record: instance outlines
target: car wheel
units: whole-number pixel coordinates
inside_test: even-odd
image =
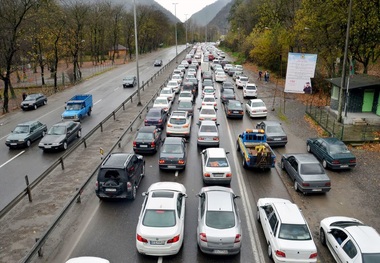
[[[284,170],[285,170],[284,162],[285,161],[281,160],[281,169]]]
[[[26,147],[30,147],[31,143],[32,142],[28,139],[26,142]]]
[[[77,134],[77,138],[81,138],[81,130],[78,130]]]
[[[44,137],[45,136],[47,132],[45,131],[42,132],[42,137]]]
[[[63,149],[66,150],[67,150],[68,146],[66,140],[63,144]]]
[[[244,158],[243,156],[243,166],[246,170],[248,167],[248,166],[245,159]]]
[[[271,245],[272,244],[268,243],[268,249],[267,254],[268,252],[268,256],[271,260],[272,256],[272,250]]]
[[[296,180],[294,182],[294,188],[297,193],[298,190],[298,184]]]
[[[43,103],[43,105],[46,105],[47,104],[47,100],[44,100]]]
[[[36,110],[37,109],[37,105],[36,104],[32,107]]]
[[[310,145],[308,143],[307,146],[307,152],[309,152],[310,154],[311,150]]]
[[[257,221],[259,222],[262,220],[260,218],[259,207],[257,207],[256,216]]]
[[[326,160],[323,160],[322,163],[323,168],[327,169],[325,168],[327,168],[327,164]]]
[[[137,189],[135,183],[132,188],[132,191],[131,200],[135,200],[136,196]]]
[[[240,147],[238,141],[236,144],[236,148],[238,152],[240,151]]]
[[[324,228],[320,228],[320,240],[322,244],[322,245],[326,246],[326,235],[324,230],[322,229]]]

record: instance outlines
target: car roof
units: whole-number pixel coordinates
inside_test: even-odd
[[[140,132],[145,133],[149,133],[153,132],[157,129],[156,126],[150,125],[152,126],[143,126],[137,131]]]
[[[233,204],[231,198],[231,193],[228,191],[215,190],[211,190],[206,192],[208,198],[207,199],[207,210],[210,211],[233,211]]]
[[[124,168],[126,163],[130,159],[133,154],[129,153],[111,153],[103,162],[101,167],[104,168]]]
[[[164,143],[165,144],[182,144],[183,140],[183,138],[179,137],[166,137]]]
[[[71,124],[72,123],[74,122],[70,121],[63,121],[65,122],[60,122],[53,125],[54,126],[67,126]]]
[[[250,99],[251,102],[263,102],[263,100],[261,99]]]
[[[354,226],[350,226],[345,228],[350,234],[359,246],[362,253],[379,253],[380,251],[380,246],[379,248],[380,240],[380,236],[378,232],[373,228],[369,226],[363,225],[358,225]]]
[[[289,156],[294,156],[297,161],[299,161],[299,163],[304,163],[302,164],[309,163],[319,163],[319,162],[314,155],[307,153],[301,153],[297,154],[289,154]]]
[[[154,107],[150,109],[149,112],[152,111],[152,112],[157,111],[161,112],[162,110],[163,112],[163,109],[158,107]]]
[[[17,126],[29,126],[39,121],[35,120],[32,120],[34,121],[29,121],[18,124]]]
[[[277,213],[279,216],[282,223],[287,224],[305,224],[306,222],[299,209],[297,205],[289,202],[290,203],[273,203],[274,208],[276,209]]]
[[[224,148],[207,148],[206,151],[207,151],[208,157],[226,157],[226,150],[225,152]]]

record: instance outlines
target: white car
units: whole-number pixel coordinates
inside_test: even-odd
[[[179,93],[180,87],[180,85],[179,85],[177,80],[171,80],[167,83],[166,87],[172,88],[175,92],[175,93]]]
[[[373,262],[380,262],[380,235],[374,228],[366,225],[354,218],[339,216],[334,216],[332,217],[328,217],[320,221],[320,240],[323,245],[328,247],[333,257],[335,258],[336,262],[358,263]]]
[[[173,70],[173,74],[171,75],[180,75],[182,79],[184,76],[184,72],[180,69],[177,68]]]
[[[215,123],[215,121],[202,121],[198,123],[199,127],[199,128],[197,136],[197,145],[203,147],[219,147],[219,144],[220,140],[218,126],[219,124]]]
[[[208,120],[217,122],[217,115],[216,110],[214,106],[210,106],[204,105],[206,106],[201,106],[199,114],[199,121],[200,121]]]
[[[201,105],[203,106],[205,105],[212,106],[216,107],[217,106],[217,102],[215,96],[211,94],[207,94],[203,96],[203,99]]]
[[[178,98],[178,104],[181,101],[188,101],[193,102],[194,100],[194,96],[192,92],[193,91],[186,90],[184,90],[180,92]]]
[[[227,156],[228,152],[225,151],[224,148],[207,148],[201,152],[202,168],[202,174],[204,183],[221,184],[225,184],[230,185],[232,177],[232,173],[230,165]]]
[[[309,227],[298,206],[288,200],[279,198],[260,198],[257,203],[257,211],[256,213],[257,219],[261,224],[267,243],[267,254],[275,263],[284,262],[297,262],[308,263],[317,262],[317,249],[312,237]]]
[[[239,71],[243,71],[243,66],[241,65],[235,65],[236,70]]]
[[[78,257],[69,259],[66,263],[109,263],[111,262],[107,260],[102,258],[89,256],[84,256],[82,257]]]
[[[215,97],[215,88],[212,86],[205,86],[202,91],[202,95],[201,97],[203,100],[204,96],[209,95],[211,95]]]
[[[243,88],[245,84],[249,81],[249,78],[245,76],[241,75],[239,76],[237,76],[236,79],[236,87],[239,88]]]
[[[182,65],[186,68],[188,68],[189,64],[187,60],[182,60],[181,65]]]
[[[177,66],[178,67],[176,68],[181,70],[184,75],[186,70],[186,69],[184,65],[180,64]]]
[[[189,115],[187,111],[173,111],[167,122],[166,135],[169,136],[179,136],[190,137],[192,117]]]
[[[175,97],[175,92],[173,88],[169,87],[163,87],[161,91],[159,96],[162,97],[167,97],[170,101],[174,101]]]
[[[260,99],[250,99],[245,105],[245,109],[247,113],[250,117],[267,117],[267,109],[265,103]]]
[[[171,81],[172,80],[176,80],[180,86],[182,83],[182,78],[180,74],[173,74],[172,77]]]
[[[243,87],[243,98],[252,97],[257,98],[257,88],[256,84],[247,82]]]
[[[172,103],[167,97],[157,97],[154,102],[153,107],[154,108],[163,108],[167,113],[170,112],[171,107]]]
[[[193,68],[189,68],[187,74],[190,75],[191,74],[195,76],[193,77],[197,77],[197,71]]]
[[[138,252],[142,254],[154,256],[164,256],[177,254],[181,247],[184,239],[185,215],[185,200],[187,196],[185,187],[182,184],[174,182],[159,182],[151,185],[148,189],[148,191],[143,193],[145,197],[140,214],[136,230],[136,247]]]
[[[215,75],[215,82],[223,82],[227,80],[227,77],[225,73],[223,72],[216,72]]]
[[[217,64],[212,67],[214,72],[217,72],[215,71],[220,70],[224,72],[222,65],[218,64]]]
[[[225,64],[224,68],[224,72],[227,73],[229,70],[230,69],[234,67],[232,64]]]

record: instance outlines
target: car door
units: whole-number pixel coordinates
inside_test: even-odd
[[[348,237],[346,233],[340,229],[334,228],[333,228],[327,233],[326,234],[326,243],[330,250],[332,255],[337,261],[338,262],[352,262],[350,261],[341,261],[344,252],[342,247],[346,242],[348,238]]]
[[[200,193],[202,194],[198,195],[199,199],[198,212],[198,222],[197,233],[197,237],[199,237],[200,231],[202,231],[199,227],[203,225],[203,219],[205,212],[205,206],[206,194],[204,193]]]
[[[322,158],[323,160],[323,156],[326,151],[326,146],[323,142],[322,140],[317,140],[315,143],[314,147],[313,147],[314,149],[312,151],[317,158],[321,160]]]
[[[246,111],[250,112],[251,110],[251,101],[249,100],[246,104]]]
[[[185,215],[185,196],[181,193],[179,193],[177,197],[177,211],[180,227],[180,236],[182,237],[182,241],[184,239],[183,236],[184,238]]]
[[[261,213],[260,215],[262,227],[266,238],[269,243],[272,238],[271,237],[271,228],[270,223],[269,221],[272,215],[273,214],[274,214],[273,208],[271,205],[267,205],[262,207],[261,208]]]
[[[31,124],[30,127],[29,139],[32,141],[36,140],[38,135],[38,130],[35,122]]]
[[[293,180],[295,179],[294,175],[295,173],[295,158],[292,156],[288,157],[288,158],[284,160],[284,163],[285,169],[288,174],[291,178]]]
[[[74,140],[75,136],[74,127],[75,129],[75,123],[72,123],[68,125],[67,128],[67,138],[68,142],[72,142],[70,141]]]
[[[43,136],[44,128],[43,124],[39,122],[37,122],[34,124],[36,129],[35,135],[33,139],[33,140],[37,140],[39,138]]]

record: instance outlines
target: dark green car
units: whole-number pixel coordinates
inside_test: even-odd
[[[12,132],[7,138],[5,143],[9,148],[28,147],[30,146],[32,142],[46,135],[47,130],[47,126],[38,121],[29,121],[24,123],[23,123],[16,126],[16,127]]]

